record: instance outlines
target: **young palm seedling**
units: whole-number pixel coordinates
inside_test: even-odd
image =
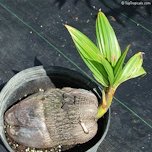
[[[98,112],[96,117],[99,119],[100,118],[104,115],[110,106],[111,105],[114,94],[118,86],[122,83],[130,79],[147,74],[142,66],[143,60],[143,52],[139,52],[130,58],[128,62],[125,65],[125,59],[128,51],[130,47],[130,45],[127,46],[124,52],[121,52],[119,44],[114,31],[108,20],[104,14],[103,12],[99,11],[96,21],[96,30],[97,44],[95,44],[86,36],[82,33],[76,29],[68,25],[65,25],[69,32],[72,38],[81,57],[86,64],[92,72],[93,75],[96,80],[104,87],[102,91],[102,101],[98,108]]]
[[[66,87],[66,85],[61,88],[53,82],[51,82],[51,77],[46,76],[46,71],[41,67],[36,67],[25,70],[17,74],[6,84],[5,88],[1,91],[0,96],[1,105],[0,110],[0,126],[3,126],[5,121],[5,128],[0,128],[0,136],[10,151],[48,151],[57,152],[68,150],[77,145],[85,143],[92,139],[97,134],[98,127],[97,120],[105,114],[110,106],[116,90],[119,85],[129,79],[146,74],[146,73],[142,66],[143,60],[143,53],[139,52],[129,59],[129,61],[125,64],[125,59],[130,46],[128,46],[122,54],[117,39],[114,32],[105,15],[100,10],[96,22],[96,27],[97,45],[92,42],[89,38],[76,29],[68,25],[65,25],[70,33],[78,51],[86,64],[92,72],[95,79],[104,87],[102,91],[102,102],[98,105],[97,97],[91,91],[83,89],[83,86],[71,88],[71,86]],[[61,80],[57,71],[57,76],[56,83],[63,83],[63,73]],[[82,149],[77,151],[83,151],[83,145],[75,147]],[[74,82],[79,79],[73,78],[72,83]],[[71,77],[68,74],[66,80]],[[52,77],[54,78],[55,74],[53,73]],[[91,148],[88,146],[87,150]],[[3,120],[3,114],[4,116],[4,123]],[[92,151],[95,152],[94,148]],[[19,99],[19,101],[15,102]]]

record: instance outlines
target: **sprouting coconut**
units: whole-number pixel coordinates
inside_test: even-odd
[[[96,27],[97,45],[92,42],[89,38],[76,29],[68,25],[65,25],[69,32],[81,57],[91,71],[96,81],[103,86],[102,95],[102,100],[98,105],[98,101],[96,97],[92,92],[78,88],[51,88],[41,91],[29,96],[10,108],[5,114],[5,121],[7,128],[6,130],[9,137],[18,143],[28,147],[44,149],[58,147],[59,145],[63,147],[62,150],[68,149],[78,144],[85,143],[94,137],[98,128],[97,121],[106,113],[112,102],[115,92],[119,85],[127,80],[147,74],[142,66],[143,60],[143,52],[139,52],[129,59],[129,61],[125,63],[125,59],[130,46],[127,46],[124,52],[121,52],[116,36],[106,16],[100,11],[99,11],[96,22]]]

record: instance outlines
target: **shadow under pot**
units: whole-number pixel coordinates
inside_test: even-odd
[[[96,122],[94,111],[98,108],[98,102],[101,101],[101,88],[86,76],[76,71],[61,67],[56,67],[54,66],[46,68],[42,66],[37,66],[22,71],[13,76],[2,89],[0,93],[0,100],[1,104],[0,111],[0,133],[1,141],[3,146],[0,147],[0,151],[7,151],[11,152],[20,151],[42,151],[47,152],[51,151],[80,152],[96,152],[106,135],[109,127],[110,119],[110,111],[108,110],[106,114]],[[33,145],[32,147],[27,144],[29,143]],[[84,139],[87,142],[82,143]],[[50,143],[55,146],[49,146]]]

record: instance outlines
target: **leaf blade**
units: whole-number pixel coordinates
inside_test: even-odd
[[[116,80],[119,74],[122,70],[126,56],[130,47],[130,46],[129,44],[123,53],[120,57],[117,63],[116,64],[115,68],[114,66],[114,70],[115,80]]]
[[[83,54],[84,57],[90,60],[95,60],[99,62],[100,62],[100,52],[99,50],[91,40],[85,35],[78,30],[68,25],[65,25],[65,26],[68,30],[75,44],[76,46],[76,44],[82,47],[81,48],[83,48],[83,52],[80,48],[79,50],[78,49],[79,53]]]
[[[108,20],[104,14],[100,11],[98,14],[96,22],[96,31],[97,41],[99,48],[102,53],[107,59],[111,64],[114,67],[119,58],[121,54],[120,48],[114,31]]]
[[[143,52],[140,52],[131,57],[124,67],[122,71],[123,72],[120,72],[117,78],[114,83],[115,86],[117,86],[126,81],[132,78],[136,77],[136,75],[142,66],[143,60]]]
[[[110,64],[102,55],[98,48],[94,45],[92,41],[82,33],[76,29],[68,25],[66,25],[66,27],[70,33],[71,36],[76,46],[79,53],[83,58],[84,62],[87,63],[86,59],[87,60],[91,61],[95,61],[102,64],[108,76],[108,80],[106,81],[109,81],[112,86],[114,79],[114,77],[113,70]],[[85,46],[84,44],[85,41]],[[89,44],[91,45],[88,45]],[[93,51],[90,51],[91,50]]]

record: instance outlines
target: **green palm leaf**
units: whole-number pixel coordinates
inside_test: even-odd
[[[101,59],[100,58],[101,55],[99,50],[93,42],[86,36],[78,30],[68,25],[65,25],[69,32],[77,48],[78,46],[79,50],[78,48],[79,53],[80,53],[86,58],[90,60],[94,60],[100,62]]]
[[[124,64],[126,56],[130,47],[130,45],[126,48],[122,55],[121,56],[121,51],[114,31],[108,20],[104,14],[100,10],[96,21],[96,30],[97,42],[97,46],[85,35],[78,30],[68,25],[65,25],[69,32],[81,57],[85,63],[92,72],[92,74],[97,81],[104,86],[104,88],[102,92],[103,97],[102,102],[99,106],[98,108],[97,117],[98,119],[102,117],[111,105],[114,94],[118,86],[122,83],[130,79],[146,74],[146,72],[142,66],[143,60],[143,54],[144,53],[140,52],[131,57],[128,62]]]
[[[136,54],[132,57],[131,57],[124,67],[122,71],[122,72],[119,73],[117,78],[116,79],[114,83],[114,86],[118,86],[119,85],[123,82],[132,78],[136,77],[141,74],[143,73],[144,74],[145,72],[143,70],[139,72],[139,71],[141,68],[143,61],[143,52],[140,52]]]
[[[128,45],[126,49],[120,57],[117,63],[116,64],[115,68],[114,66],[114,70],[115,80],[116,80],[120,72],[122,72],[123,67],[126,56],[130,47],[130,45]]]
[[[104,86],[108,84],[107,82],[108,82],[112,85],[114,80],[114,76],[112,67],[108,61],[104,58],[99,50],[89,38],[82,33],[76,29],[70,26],[66,25],[66,27],[68,30],[76,46],[79,53],[89,68],[94,66],[92,65],[93,61],[98,62],[98,63],[103,65],[104,68],[98,69],[103,77],[102,76],[102,80],[106,80],[104,84]],[[106,74],[105,73],[106,70]],[[106,77],[104,76],[106,75]],[[94,74],[95,76],[95,73]]]
[[[99,10],[98,16],[96,22],[96,29],[97,43],[99,48],[101,52],[107,59],[111,64],[114,67],[116,64],[121,54],[120,48],[114,31],[105,15],[100,11]]]

